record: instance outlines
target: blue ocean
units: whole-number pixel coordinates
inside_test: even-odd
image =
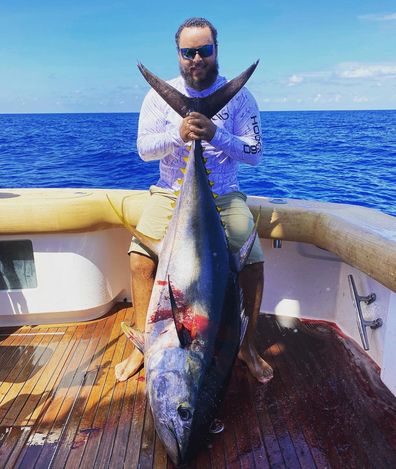
[[[255,167],[240,165],[240,180],[241,190],[249,194],[271,197],[283,197],[356,204],[377,209],[396,217],[396,111],[318,111],[296,112],[261,112],[264,149],[264,156],[259,166]],[[138,113],[122,114],[58,114],[0,115],[0,187],[5,188],[33,187],[120,188],[144,189],[158,180],[158,162],[145,163],[138,157],[136,145]]]

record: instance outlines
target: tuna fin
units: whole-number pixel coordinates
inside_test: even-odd
[[[138,67],[140,71],[146,80],[150,85],[169,105],[173,109],[180,115],[183,117],[187,116],[191,109],[190,98],[184,95],[167,83],[155,75],[150,72],[142,63],[138,63]]]
[[[128,223],[124,216],[123,212],[123,208],[125,197],[122,201],[122,212],[119,211],[111,200],[108,194],[106,194],[107,199],[111,206],[113,210],[122,223],[127,229],[143,246],[149,253],[149,254],[155,258],[158,258],[158,256],[160,249],[161,242],[152,238],[148,237],[141,233]]]
[[[249,317],[245,314],[245,309],[242,309],[241,314],[241,322],[240,337],[240,341],[239,345],[241,346],[245,336],[247,329],[249,321]]]
[[[188,346],[192,343],[192,339],[190,331],[181,323],[177,319],[179,315],[178,310],[175,299],[170,282],[168,275],[169,295],[173,317],[177,334],[180,342],[181,347],[184,348]]]
[[[261,208],[260,210],[254,226],[250,235],[241,248],[239,252],[234,255],[237,268],[237,271],[241,271],[246,264],[248,258],[254,243],[255,239],[257,235],[257,230],[259,222],[261,215]]]
[[[126,336],[135,346],[143,355],[144,353],[144,337],[143,333],[129,326],[124,322],[121,323],[121,328],[124,333]]]
[[[258,65],[258,60],[237,77],[230,81],[208,97],[202,98],[190,98],[184,95],[163,80],[153,74],[145,67],[139,63],[138,68],[146,80],[152,87],[167,103],[173,109],[184,118],[192,111],[197,111],[211,118],[225,106],[241,89],[250,77]]]

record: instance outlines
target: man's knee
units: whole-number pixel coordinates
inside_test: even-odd
[[[130,256],[130,267],[132,275],[137,276],[141,278],[148,279],[155,277],[156,268],[156,264],[154,260],[149,257],[139,253],[131,252],[129,258]]]

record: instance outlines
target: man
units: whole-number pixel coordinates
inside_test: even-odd
[[[214,192],[219,195],[216,201],[232,249],[238,250],[250,234],[254,224],[252,216],[246,204],[246,197],[238,190],[237,171],[239,162],[257,165],[261,156],[261,133],[259,112],[255,100],[244,87],[212,120],[197,112],[193,112],[183,119],[154,91],[150,90],[143,103],[140,115],[137,146],[142,160],[160,160],[160,178],[156,186],[150,188],[151,197],[136,228],[145,235],[155,239],[163,239],[176,197],[174,193],[180,188],[180,167],[184,166],[183,159],[188,153],[191,142],[200,139],[204,148],[204,155],[208,160],[206,166],[210,169]],[[203,97],[211,94],[226,83],[225,78],[218,75],[217,50],[217,31],[210,22],[202,18],[191,18],[181,25],[176,34],[176,40],[181,76],[169,82],[174,88],[191,97]],[[254,341],[255,327],[260,308],[263,286],[263,255],[257,238],[247,263],[240,275],[240,284],[243,291],[245,310],[250,319],[246,335],[238,355],[247,365],[252,375],[263,384],[273,377],[272,368],[258,354]],[[132,296],[135,312],[135,328],[141,331],[145,329],[145,320],[155,276],[156,264],[144,247],[133,240],[130,249],[130,262],[132,278]],[[115,367],[117,380],[123,381],[137,372],[143,364],[143,354],[136,348],[129,357]]]

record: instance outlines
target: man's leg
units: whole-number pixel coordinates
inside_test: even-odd
[[[248,326],[245,337],[240,349],[238,356],[248,367],[252,375],[261,383],[267,383],[273,376],[273,371],[270,365],[261,358],[256,348],[255,341],[255,336],[257,320],[259,314],[263,292],[263,285],[264,279],[263,262],[246,265],[240,273],[240,285],[243,292],[245,312],[249,319]]]
[[[135,321],[134,327],[138,330],[144,332],[145,328],[145,322],[156,271],[156,263],[150,258],[142,254],[131,252],[130,257],[131,283],[132,302],[134,307]],[[130,356],[115,366],[115,373],[117,381],[124,381],[139,371],[143,364],[144,360],[144,356],[139,350],[135,348]]]

